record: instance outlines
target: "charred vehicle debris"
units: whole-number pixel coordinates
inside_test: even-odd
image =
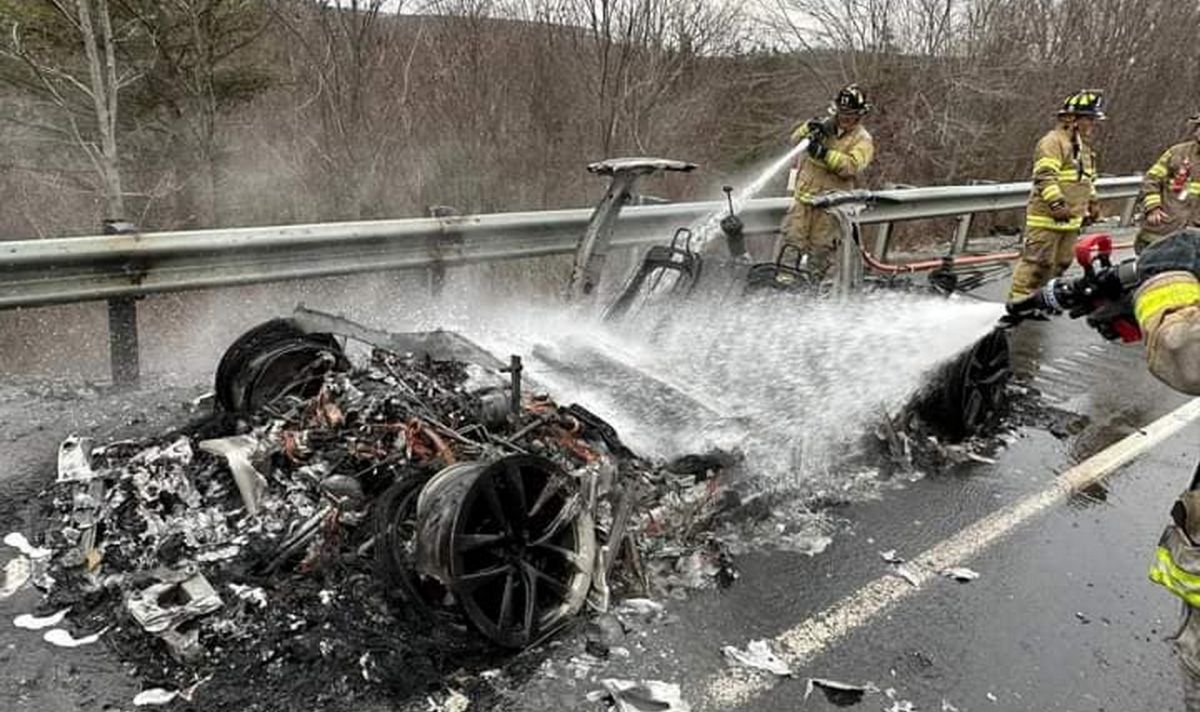
[[[493,668],[499,649],[514,652],[540,645],[581,619],[581,611],[609,617],[619,601],[677,596],[687,589],[730,585],[737,577],[734,560],[739,519],[770,519],[771,505],[739,488],[737,453],[698,453],[666,463],[645,460],[625,446],[616,430],[582,404],[557,404],[525,372],[521,355],[496,355],[453,332],[390,333],[300,306],[292,315],[253,327],[227,349],[216,370],[213,414],[160,437],[103,443],[75,437],[63,441],[45,507],[50,524],[5,579],[31,582],[45,593],[33,626],[51,628],[45,639],[54,645],[85,645],[103,637],[148,683],[164,685],[156,700],[190,699],[209,678],[249,667],[261,669],[261,689],[237,691],[271,710],[270,696],[297,686],[347,702],[374,694],[419,695],[453,670]],[[684,298],[698,290],[797,292],[798,300],[826,297],[824,289],[784,256],[765,265],[701,255],[691,247],[692,231],[682,228],[669,246],[654,247],[606,310],[606,319],[632,318],[648,304]],[[1008,345],[997,331],[931,377],[931,384],[880,438],[894,450],[897,432],[917,423],[955,442],[995,425],[1008,377]],[[580,245],[568,292],[579,298],[594,293],[615,219],[638,177],[657,170],[691,170],[680,162],[630,160],[596,163],[592,171],[614,178]],[[870,288],[957,292],[976,284],[945,269],[920,288],[893,274],[868,282]],[[746,252],[732,202],[721,225],[733,257]]]

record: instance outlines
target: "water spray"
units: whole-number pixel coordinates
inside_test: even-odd
[[[790,165],[798,155],[806,150],[810,141],[806,138],[798,143],[782,156],[759,173],[754,179],[735,194],[731,190],[727,192],[729,210],[731,214],[741,213],[747,202],[761,192],[772,179]],[[702,252],[720,232],[719,228],[722,217],[722,211],[718,210],[702,218],[694,224],[692,231],[696,236],[695,249]]]

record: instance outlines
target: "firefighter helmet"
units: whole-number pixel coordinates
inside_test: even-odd
[[[846,86],[839,91],[836,97],[832,108],[837,114],[850,115],[864,115],[870,111],[872,106],[867,100],[864,93],[855,82]]]
[[[1063,107],[1057,112],[1059,116],[1067,116],[1090,117],[1099,120],[1105,119],[1103,90],[1085,89],[1066,97]]]

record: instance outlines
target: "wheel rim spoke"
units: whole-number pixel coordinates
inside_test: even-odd
[[[549,479],[539,493],[537,498],[528,512],[529,516],[536,516],[541,510],[559,490],[561,485],[556,479]]]
[[[539,542],[532,545],[533,548],[548,551],[560,556],[577,569],[581,569],[581,557],[575,552],[566,548],[554,544]]]
[[[491,478],[487,477],[480,477],[480,483],[486,504],[490,512],[507,535],[512,536],[513,534],[511,523],[505,513],[497,492]]]
[[[548,543],[564,529],[577,515],[577,507],[580,497],[576,494],[566,501],[561,509],[555,517],[546,528],[532,543],[538,546],[543,545]]]
[[[524,562],[523,567],[528,575],[535,581],[539,579],[546,582],[554,591],[560,595],[565,596],[569,593],[568,588],[560,581],[543,572],[528,562]]]
[[[522,567],[522,579],[525,585],[524,630],[527,636],[532,639],[534,632],[534,623],[536,610],[537,592],[537,577],[532,575],[530,571],[532,567],[526,565]]]
[[[483,584],[496,578],[512,571],[512,566],[509,564],[502,564],[482,569],[468,574],[461,575],[457,578],[457,582],[464,591],[469,592],[473,591]]]
[[[468,552],[473,551],[496,544],[503,543],[508,540],[508,535],[501,533],[475,533],[469,534],[459,535],[455,540],[459,552]]]
[[[524,523],[528,515],[527,499],[524,480],[523,476],[517,463],[510,460],[505,463],[505,475],[512,491],[515,496],[516,511],[514,518],[518,523]]]
[[[509,627],[513,612],[513,595],[516,585],[514,572],[510,570],[506,573],[504,588],[496,627],[502,631]]]

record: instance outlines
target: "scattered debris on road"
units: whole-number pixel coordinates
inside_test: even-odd
[[[870,682],[862,685],[847,683],[835,680],[822,678],[808,678],[803,700],[807,700],[814,690],[820,690],[826,697],[829,702],[838,706],[846,706],[856,704],[868,693],[878,693],[879,689]]]
[[[953,567],[944,569],[940,572],[942,576],[964,583],[978,579],[981,575],[977,572],[967,567]]]
[[[75,648],[96,643],[107,632],[107,628],[91,635],[76,638],[69,631],[59,628],[55,628],[48,631],[43,635],[43,639],[47,642],[58,647],[69,648]]]
[[[587,699],[593,703],[609,698],[616,712],[690,712],[691,706],[682,699],[681,687],[677,684],[652,680],[638,681],[608,678],[600,681],[604,690],[588,693]]]
[[[22,614],[15,617],[13,623],[15,627],[28,630],[41,630],[59,625],[65,618],[70,609],[65,608],[55,613],[44,617],[39,617],[29,614]]]
[[[746,650],[741,650],[733,646],[723,646],[721,650],[727,661],[731,664],[764,671],[780,676],[789,676],[793,673],[787,662],[780,658],[768,640],[762,639],[749,642]]]

